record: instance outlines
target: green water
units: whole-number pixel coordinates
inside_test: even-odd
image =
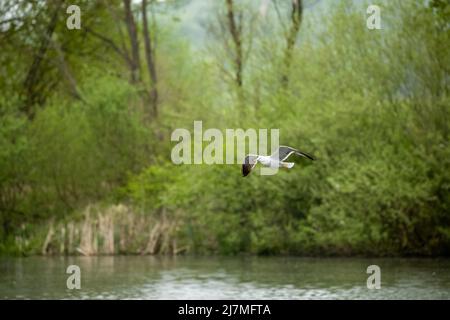
[[[0,298],[5,299],[212,299],[450,299],[450,259],[381,259],[325,258],[266,257],[234,257],[230,258],[210,257],[179,257],[118,256],[114,257],[52,257],[0,258]],[[381,269],[381,289],[368,290],[366,269],[370,265],[378,265]],[[67,289],[67,267],[74,264],[79,266],[81,271],[81,289]]]

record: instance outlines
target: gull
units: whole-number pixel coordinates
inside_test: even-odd
[[[273,154],[269,156],[255,155],[250,154],[246,156],[242,165],[242,173],[244,177],[250,174],[251,170],[255,167],[258,162],[267,167],[278,168],[286,168],[290,169],[294,166],[294,162],[284,162],[291,154],[295,154],[309,159],[311,160],[315,160],[313,156],[288,146],[280,146]]]

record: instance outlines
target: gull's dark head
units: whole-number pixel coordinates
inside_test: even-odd
[[[252,169],[252,165],[251,165],[248,163],[244,163],[242,166],[242,171],[243,177],[245,177],[250,174],[250,173]]]

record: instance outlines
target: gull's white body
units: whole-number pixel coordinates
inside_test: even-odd
[[[273,154],[269,156],[258,155],[254,155],[250,154],[246,156],[242,165],[242,173],[244,177],[247,176],[256,165],[258,163],[266,167],[277,168],[286,168],[290,169],[294,166],[294,162],[284,162],[291,154],[295,154],[309,159],[314,161],[314,157],[304,152],[298,150],[291,147],[285,146],[279,146],[277,150]]]
[[[295,165],[294,164],[293,162],[285,162],[275,159],[270,156],[266,156],[258,155],[256,160],[264,166],[269,167],[276,168],[276,167],[280,168],[282,167],[287,168],[291,168]]]

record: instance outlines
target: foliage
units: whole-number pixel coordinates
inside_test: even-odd
[[[285,44],[277,15],[251,20],[251,50],[245,60],[244,79],[239,96],[233,93],[234,87],[221,72],[224,61],[213,60],[230,52],[221,52],[231,39],[219,45],[211,42],[207,50],[192,48],[174,32],[178,19],[164,19],[153,32],[158,40],[156,52],[160,114],[149,116],[146,79],[139,83],[129,81],[127,67],[106,44],[90,37],[82,51],[75,45],[80,39],[67,36],[69,64],[77,81],[78,98],[70,94],[67,86],[55,86],[31,118],[22,110],[26,98],[18,88],[23,79],[16,75],[8,81],[0,81],[0,176],[1,252],[39,252],[50,224],[56,221],[62,225],[80,220],[79,213],[91,204],[128,204],[131,223],[122,216],[114,223],[145,232],[140,239],[134,238],[131,253],[141,252],[137,248],[148,240],[146,232],[151,223],[170,225],[171,252],[210,253],[228,254],[365,255],[448,255],[450,251],[450,99],[449,92],[450,30],[446,18],[449,7],[443,2],[383,1],[383,30],[367,30],[364,17],[365,4],[343,1],[326,9],[306,10],[288,72],[282,67]],[[240,176],[240,165],[174,165],[170,160],[172,130],[178,127],[192,130],[193,120],[202,120],[204,128],[280,128],[281,144],[294,146],[317,156],[316,162],[297,158],[294,170],[280,172],[274,176]],[[3,70],[25,70],[29,60],[14,57],[17,36],[2,54]],[[99,32],[110,27],[106,8],[92,6],[101,13]],[[103,57],[88,53],[99,47]],[[112,40],[119,41],[121,33],[111,33]],[[44,79],[57,77],[47,69]],[[288,85],[279,81],[283,77],[289,77]],[[114,9],[121,10],[120,4],[114,3]],[[51,245],[58,247],[56,237]],[[158,15],[169,14],[162,9]],[[241,10],[255,10],[249,6]]]

